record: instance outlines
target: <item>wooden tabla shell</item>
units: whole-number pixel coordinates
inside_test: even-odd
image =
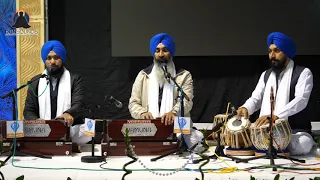
[[[280,150],[285,150],[289,144],[290,143],[292,131],[287,119],[278,119],[273,126],[273,136],[277,144],[273,142],[273,144],[274,148],[278,150],[280,146]],[[251,140],[256,149],[261,150],[267,150],[269,146],[269,132],[267,132],[267,128],[269,127],[269,123],[265,125],[259,127],[253,126],[250,128]],[[277,145],[278,143],[279,147]]]
[[[213,127],[214,127],[219,123],[223,123],[223,124],[227,121],[228,115],[224,114],[219,114],[215,116],[213,122]],[[226,138],[225,140],[226,134],[226,129],[224,125],[223,127],[221,127],[220,141],[220,145],[225,146],[226,144]],[[215,134],[212,134],[212,137],[214,141],[214,144],[217,144],[217,133],[213,133]]]
[[[226,127],[226,134],[223,135],[227,136],[224,138],[226,142],[226,145],[230,146],[232,148],[237,148],[235,149],[242,148],[248,148],[252,147],[252,145],[250,137],[250,132],[249,128],[251,124],[251,122],[243,117],[240,118],[242,119],[237,119],[237,116],[235,116],[228,120]]]

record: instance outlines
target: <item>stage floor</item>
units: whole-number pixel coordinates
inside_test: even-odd
[[[61,180],[65,180],[69,177],[73,180],[120,180],[125,172],[122,169],[124,164],[132,160],[127,157],[108,157],[105,164],[99,163],[94,163],[90,164],[81,162],[81,157],[87,155],[91,155],[90,150],[90,145],[86,145],[83,150],[84,152],[75,154],[71,156],[56,156],[51,159],[44,159],[32,157],[14,157],[14,163],[11,158],[8,163],[0,169],[4,175],[6,180],[15,179],[23,174],[26,180]],[[280,179],[289,179],[293,177],[304,180],[320,176],[320,171],[304,170],[288,170],[289,172],[284,172],[284,169],[279,168],[275,173],[270,168],[247,170],[245,168],[260,166],[269,165],[270,160],[266,159],[253,160],[248,163],[236,163],[226,158],[221,158],[225,161],[219,160],[212,160],[201,169],[211,170],[211,172],[204,172],[204,180],[216,180],[220,179],[233,180],[240,179],[249,180],[251,175],[257,179],[272,179],[280,172]],[[134,171],[125,177],[126,180],[156,179],[193,180],[197,178],[201,179],[201,175],[198,170],[199,164],[192,164],[191,157],[188,153],[184,158],[177,155],[172,155],[159,160],[155,162],[149,162],[152,157],[146,156],[138,157],[148,169],[156,169],[154,174],[145,169],[138,161],[126,167]],[[286,165],[286,167],[305,168],[320,168],[320,165],[304,166],[294,165],[291,161],[282,159],[275,159],[275,165]],[[297,158],[306,159],[306,164],[311,164],[320,163],[314,156],[310,155]],[[237,168],[235,172],[219,172],[216,170],[223,168],[230,168],[228,167]],[[188,164],[180,171],[172,175],[159,176],[155,173],[161,173],[168,174],[172,173],[177,169],[182,168],[188,161]],[[95,150],[96,155],[100,155],[100,145],[96,145]],[[200,157],[194,154],[192,159],[197,159]],[[302,173],[318,173],[316,174],[300,174]],[[3,156],[0,160],[3,160],[7,157]]]

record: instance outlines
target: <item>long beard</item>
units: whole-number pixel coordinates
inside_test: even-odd
[[[163,87],[164,83],[168,80],[165,77],[164,72],[161,66],[161,62],[160,62],[156,60],[154,60],[154,65],[155,65],[154,69],[157,81],[158,81],[160,87]],[[169,72],[172,76],[174,69],[174,65],[172,59],[170,59],[167,63],[167,68],[168,74]]]

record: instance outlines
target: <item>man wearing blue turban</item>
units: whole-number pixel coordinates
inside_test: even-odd
[[[175,53],[175,43],[171,36],[166,33],[161,33],[152,37],[150,44],[150,51],[153,58],[153,64],[146,68],[140,71],[136,78],[132,88],[131,97],[129,101],[129,110],[132,117],[136,119],[152,119],[161,118],[161,121],[167,125],[173,124],[176,115],[178,115],[180,107],[179,97],[179,92],[177,88],[171,80],[165,77],[163,67],[166,67],[168,72],[183,89],[183,90],[190,99],[190,101],[184,100],[184,116],[189,118],[193,103],[193,82],[191,74],[189,71],[182,69],[176,70],[173,60],[173,57]],[[195,144],[202,140],[202,133],[191,129],[191,136],[185,136],[189,144]]]
[[[80,145],[82,145],[90,141],[90,137],[84,136],[83,132],[84,128],[83,122],[83,118],[80,112],[83,108],[84,86],[81,76],[70,72],[64,65],[66,60],[66,50],[62,43],[56,40],[52,40],[45,43],[42,47],[41,52],[41,56],[46,68],[44,72],[32,78],[32,79],[38,79],[41,75],[45,74],[47,78],[41,78],[35,81],[31,84],[31,88],[29,87],[25,104],[24,113],[24,118],[27,120],[32,120],[41,119],[45,120],[58,119],[62,119],[66,121],[69,126],[72,126],[71,130],[71,135],[72,141]]]
[[[274,90],[274,111],[272,119],[275,121],[275,124],[287,121],[289,124],[293,132],[290,144],[287,146],[292,155],[301,155],[309,153],[315,143],[311,135],[311,122],[307,117],[305,109],[308,103],[313,86],[313,77],[312,72],[308,68],[297,65],[292,60],[296,54],[296,47],[294,42],[291,38],[284,34],[279,32],[272,32],[267,39],[267,43],[269,50],[269,57],[271,65],[271,68],[263,72],[260,77],[259,81],[251,97],[237,111],[238,115],[242,115],[246,118],[256,111],[260,109],[260,117],[252,126],[259,127],[269,123],[268,117],[270,117],[271,111],[270,97],[271,89],[272,87]]]

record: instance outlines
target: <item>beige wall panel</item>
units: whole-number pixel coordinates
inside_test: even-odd
[[[17,40],[17,81],[19,87],[24,84],[34,76],[38,74],[43,72],[44,68],[44,65],[42,61],[40,56],[41,48],[45,40],[45,35],[44,12],[44,0],[17,0],[16,2],[17,10],[22,10],[28,13],[30,20],[29,25],[32,26],[26,30],[33,30],[37,32],[37,35],[17,35],[16,42]],[[18,97],[18,107],[19,111],[18,116],[19,119],[23,119],[23,111],[28,88],[25,88],[19,92]]]

